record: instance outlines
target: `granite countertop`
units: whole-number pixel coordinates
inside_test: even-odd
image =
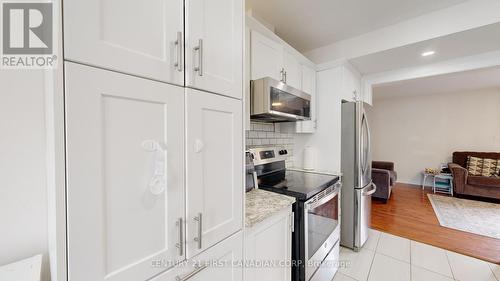
[[[292,205],[295,201],[295,198],[288,196],[280,194],[259,189],[254,189],[246,193],[245,227],[251,227],[256,224],[270,217],[276,213],[287,207]]]

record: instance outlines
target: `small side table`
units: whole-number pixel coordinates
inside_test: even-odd
[[[424,190],[426,181],[426,180],[429,176],[432,180],[434,178],[435,174],[423,172],[422,188],[422,190]]]
[[[433,192],[435,193],[437,192],[449,194],[453,197],[453,176],[449,174],[436,174],[438,175],[434,175],[433,186]]]

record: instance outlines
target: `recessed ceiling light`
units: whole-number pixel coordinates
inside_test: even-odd
[[[423,53],[420,55],[424,57],[430,56],[435,54],[435,51],[428,51]]]

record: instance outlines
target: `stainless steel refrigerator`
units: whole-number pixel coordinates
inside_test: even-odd
[[[342,185],[341,198],[341,245],[358,251],[362,247],[368,238],[371,215],[371,196],[376,190],[376,186],[373,184],[371,176],[371,145],[370,130],[367,117],[365,110],[366,105],[362,102],[342,102],[341,156]]]

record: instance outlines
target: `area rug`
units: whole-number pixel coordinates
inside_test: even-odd
[[[500,204],[490,203],[456,198],[431,194],[427,194],[441,226],[490,237],[500,239]]]

